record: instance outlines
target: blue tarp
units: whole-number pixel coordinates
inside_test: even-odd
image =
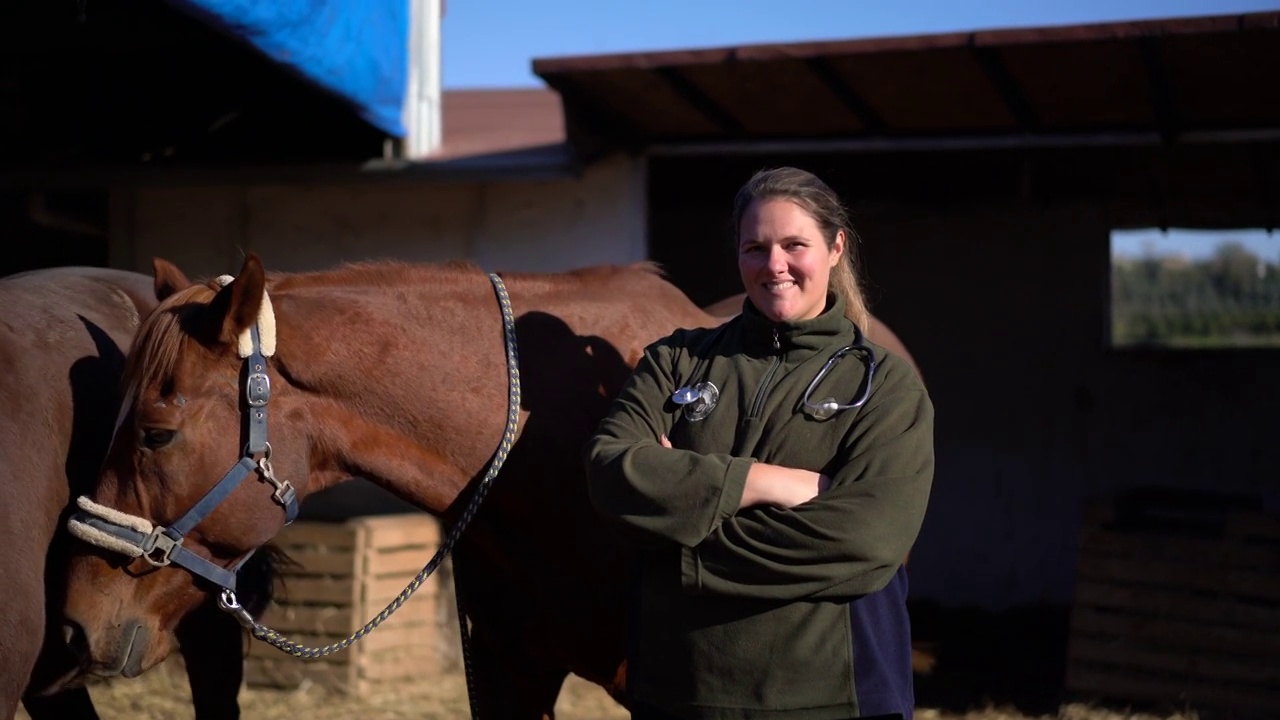
[[[169,0],[172,4],[253,45],[267,56],[301,74],[304,78],[350,102],[367,122],[387,133],[399,137],[406,135],[401,115],[405,99],[409,49],[408,44],[409,0]]]

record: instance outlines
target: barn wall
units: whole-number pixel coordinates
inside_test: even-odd
[[[325,268],[341,262],[380,258],[426,261],[470,259],[489,269],[552,271],[593,264],[631,262],[646,257],[643,162],[620,157],[589,167],[578,180],[526,182],[452,183],[396,181],[342,185],[155,187],[117,191],[113,209],[112,266],[149,271],[151,256],[164,256],[194,276],[238,271],[243,251],[259,253],[269,269],[296,271]]]
[[[911,558],[913,595],[952,605],[975,605],[993,609],[1035,602],[1067,603],[1070,599],[1081,504],[1085,498],[1148,485],[1258,494],[1274,493],[1274,468],[1280,465],[1280,417],[1274,410],[1280,394],[1280,352],[1126,352],[1110,350],[1105,344],[1111,227],[1157,223],[1259,224],[1275,203],[1214,176],[1199,185],[1171,174],[1128,172],[1141,180],[1131,194],[1117,191],[1115,178],[1125,178],[1127,164],[1084,177],[1054,168],[1054,160],[985,156],[949,159],[810,158],[809,166],[828,178],[849,201],[862,242],[874,311],[900,335],[920,365],[936,407],[937,478],[926,524]],[[681,261],[672,268],[678,283],[702,302],[740,290],[728,235],[727,213],[736,187],[758,167],[784,163],[786,158],[652,161],[650,239],[659,261]],[[1171,179],[1178,193],[1153,201],[1146,183],[1153,177]]]
[[[960,208],[926,217],[882,217],[864,222],[869,243],[884,244],[876,254],[876,280],[885,290],[883,317],[900,333],[923,368],[937,408],[938,479],[926,529],[913,556],[913,584],[919,594],[953,602],[995,605],[1040,601],[1066,602],[1070,597],[1081,500],[1143,485],[1264,495],[1274,491],[1274,469],[1280,461],[1275,443],[1280,421],[1273,408],[1280,393],[1280,352],[1194,352],[1134,353],[1105,348],[1109,218],[1095,206]]]

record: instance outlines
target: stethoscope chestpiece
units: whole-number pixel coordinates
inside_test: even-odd
[[[816,420],[822,421],[832,417],[843,408],[833,397],[828,397],[816,403],[804,403],[804,408],[807,413]]]
[[[671,396],[671,400],[683,408],[683,417],[690,421],[699,421],[707,417],[717,404],[719,396],[719,390],[713,383],[704,381],[691,386],[685,386],[675,391]]]
[[[824,421],[842,411],[861,407],[869,399],[878,362],[874,351],[864,343],[861,331],[855,327],[855,339],[853,344],[843,347],[832,355],[811,381],[802,398],[802,408],[809,416],[818,421]],[[816,403],[811,402],[810,396],[831,370],[844,356],[859,350],[864,354],[866,370],[863,386],[860,395],[850,404],[842,404],[832,397],[827,397]]]

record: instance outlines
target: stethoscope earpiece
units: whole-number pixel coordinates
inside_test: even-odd
[[[672,396],[672,400],[677,404],[683,406],[696,402],[700,398],[700,393],[692,387],[686,386],[677,390]]]

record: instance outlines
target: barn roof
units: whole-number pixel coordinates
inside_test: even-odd
[[[0,63],[1,165],[9,182],[90,182],[168,177],[155,169],[206,167],[211,175],[273,174],[284,180],[332,175],[437,177],[452,180],[573,175],[577,165],[620,147],[654,154],[882,150],[1216,142],[1280,138],[1280,12],[1039,28],[538,59],[532,65],[548,88],[509,90],[448,90],[443,95],[443,145],[436,154],[412,161],[382,160],[385,137],[340,104],[162,4],[145,12],[128,5],[96,11],[88,27],[70,34],[63,15],[4,26],[11,62]],[[171,62],[154,63],[155,51],[163,51]],[[47,6],[28,1],[23,14]]]
[[[1280,137],[1280,11],[1253,14],[847,40],[537,59],[533,71],[562,95],[571,144],[586,154],[616,145],[721,152],[735,148],[758,150],[772,141],[791,149],[840,147],[893,149],[1030,143],[1187,142]]]

